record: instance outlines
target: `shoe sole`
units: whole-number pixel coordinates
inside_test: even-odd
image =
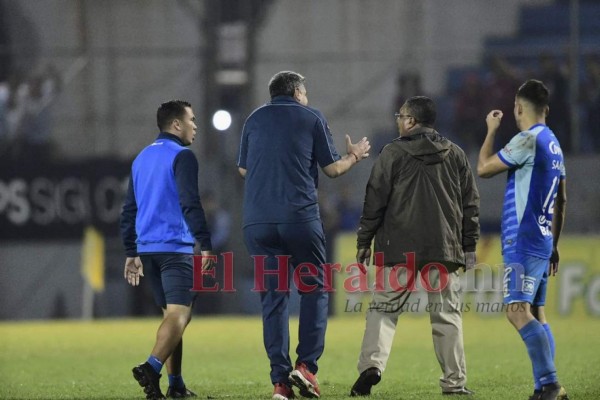
[[[289,378],[292,384],[298,388],[301,396],[308,398],[319,398],[320,396],[316,391],[314,385],[309,381],[298,371],[295,370],[290,373]]]
[[[564,388],[565,387],[561,387],[559,394],[557,396],[557,400],[569,400],[568,394]]]
[[[133,377],[143,389],[144,393],[147,395],[146,399],[165,399],[165,397],[157,394],[155,389],[152,386],[148,378],[141,368],[137,367],[132,368]]]
[[[553,399],[558,400],[569,400],[568,394],[564,388],[565,387],[561,387],[559,391]],[[535,398],[538,399],[542,399],[544,392],[537,397]]]
[[[280,394],[275,394],[272,396],[272,400],[289,400],[289,398],[284,396]]]

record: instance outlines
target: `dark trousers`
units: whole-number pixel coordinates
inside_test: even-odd
[[[328,310],[328,293],[324,291],[323,268],[325,262],[325,239],[320,219],[302,223],[276,224],[256,224],[244,227],[244,239],[250,255],[254,257],[255,277],[255,287],[263,283],[264,290],[260,291],[262,307],[264,345],[271,364],[271,383],[288,383],[288,377],[293,368],[289,354],[290,339],[289,334],[289,314],[288,309],[289,291],[297,287],[301,297],[299,323],[299,342],[296,350],[298,362],[304,362],[312,373],[317,373],[317,362],[323,352]],[[278,274],[260,273],[261,268],[265,272],[278,270]]]

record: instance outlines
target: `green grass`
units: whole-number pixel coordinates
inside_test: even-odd
[[[103,399],[110,398],[144,399],[141,389],[131,376],[130,368],[145,359],[151,349],[158,320],[111,320],[88,323],[66,322],[0,323],[0,398],[36,399],[69,398]],[[272,389],[268,374],[268,363],[262,344],[260,318],[196,318],[185,333],[184,377],[188,386],[198,393],[200,399],[270,399]],[[484,319],[469,315],[464,320],[469,386],[478,392],[474,399],[526,399],[531,390],[530,367],[524,346],[517,334],[503,318]],[[407,316],[400,319],[392,354],[382,381],[373,391],[373,399],[441,399],[438,383],[440,372],[433,351],[428,318]],[[557,343],[557,363],[560,380],[566,386],[572,399],[600,399],[600,319],[580,318],[554,319],[553,326]],[[323,398],[345,399],[357,375],[356,364],[364,326],[364,317],[330,319],[325,352],[320,362],[319,376]],[[297,331],[297,321],[292,321],[292,332]],[[296,341],[292,338],[292,360]],[[167,381],[163,378],[163,389]]]

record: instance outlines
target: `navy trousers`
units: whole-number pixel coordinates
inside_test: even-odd
[[[255,277],[255,288],[265,289],[260,291],[262,306],[263,330],[264,345],[270,361],[272,383],[288,383],[288,377],[293,368],[289,354],[290,341],[288,304],[290,290],[298,289],[301,296],[299,324],[299,342],[296,349],[297,361],[305,363],[310,371],[316,374],[318,369],[317,362],[323,352],[328,310],[329,293],[324,290],[323,266],[325,262],[325,239],[320,219],[308,222],[281,224],[255,224],[244,227],[244,237],[247,248],[254,261]]]

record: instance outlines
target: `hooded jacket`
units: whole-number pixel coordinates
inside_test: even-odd
[[[410,136],[400,137],[384,147],[374,165],[368,182],[358,234],[357,248],[369,248],[375,237],[374,251],[383,253],[385,266],[407,262],[406,252],[414,252],[417,265],[422,266],[428,262],[448,262],[465,266],[464,252],[474,252],[479,235],[479,195],[468,159],[462,149],[430,128],[423,127],[415,130]]]

